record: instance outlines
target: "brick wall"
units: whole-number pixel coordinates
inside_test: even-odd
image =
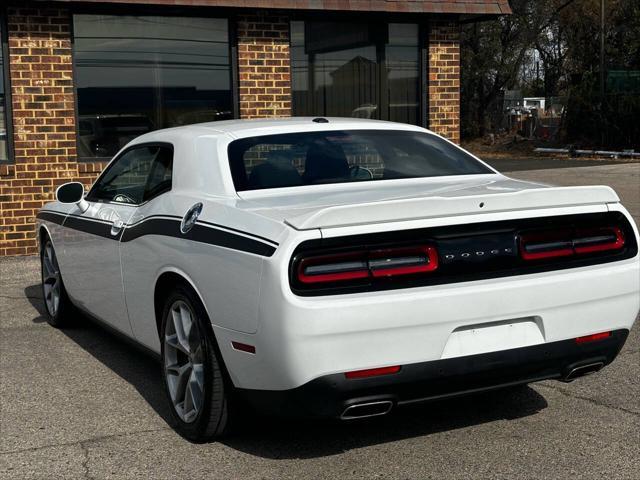
[[[9,44],[9,58],[7,62],[10,74],[14,132],[15,162],[9,165],[0,165],[0,256],[32,254],[36,252],[34,224],[36,212],[44,203],[52,199],[56,186],[77,178],[89,184],[95,176],[94,171],[79,171],[76,161],[76,140],[72,72],[70,28],[70,17],[66,9],[46,8],[23,8],[13,7],[8,9],[7,16]],[[100,166],[89,166],[92,170]]]
[[[460,143],[460,25],[454,21],[435,21],[430,24],[428,52],[428,98],[429,111],[428,116],[428,125],[430,129],[456,143]]]
[[[291,88],[289,34],[289,18],[280,16],[258,15],[239,16],[237,27],[239,89],[239,110],[241,118],[257,118],[291,116]]]
[[[56,186],[68,181],[78,180],[89,186],[106,164],[96,162],[76,163],[76,129],[73,92],[71,46],[71,19],[68,9],[44,6],[28,8],[9,7],[7,13],[9,45],[9,58],[4,60],[10,73],[13,116],[15,154],[13,164],[0,164],[0,256],[37,253],[34,226],[36,212],[46,202],[52,199]],[[291,115],[291,88],[289,34],[289,19],[285,17],[266,14],[244,15],[238,18],[237,31],[239,87],[240,118],[259,118]],[[428,49],[429,53],[429,127],[457,143],[460,138],[460,65],[459,25],[454,21],[439,21],[431,24]]]

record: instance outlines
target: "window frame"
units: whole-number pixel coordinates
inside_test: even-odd
[[[7,160],[0,160],[0,165],[10,165],[15,164],[15,156],[13,120],[11,79],[10,70],[10,59],[8,41],[8,26],[6,8],[0,8],[0,28],[1,32],[0,39],[0,45],[3,61],[3,74],[1,80],[4,84],[4,89],[5,93],[4,97],[4,111],[6,136],[7,154]]]
[[[415,126],[429,128],[429,121],[428,117],[429,107],[428,84],[428,58],[428,41],[430,26],[430,16],[426,15],[416,18],[416,15],[405,14],[389,15],[388,13],[374,12],[367,13],[364,22],[362,15],[357,12],[324,12],[320,13],[312,12],[294,12],[289,17],[289,45],[291,49],[291,21],[327,21],[347,24],[352,23],[375,23],[382,24],[397,23],[416,24],[418,28],[418,109],[419,123]],[[292,115],[296,116],[296,104],[293,92],[293,74],[290,83],[292,93],[291,104]],[[290,67],[293,68],[292,57]]]
[[[173,187],[175,150],[173,144],[169,142],[145,142],[132,145],[127,147],[112,158],[108,165],[97,178],[87,193],[84,198],[89,202],[103,204],[110,204],[122,206],[128,206],[137,208],[146,204],[156,198],[171,191]],[[125,203],[99,199],[92,199],[91,196],[97,188],[100,181],[118,162],[124,155],[133,150],[139,148],[149,148],[147,147],[167,148],[171,153],[171,175],[172,179],[170,187],[139,203]],[[148,173],[145,182],[145,187],[148,180]]]
[[[187,10],[178,7],[157,5],[124,5],[95,4],[91,5],[76,5],[70,8],[70,14],[71,18],[70,27],[74,107],[76,121],[80,119],[77,85],[76,45],[74,27],[74,16],[86,14],[124,16],[156,16],[205,18],[222,19],[227,21],[228,50],[230,66],[229,70],[231,93],[231,99],[232,119],[239,119],[239,99],[238,90],[239,80],[237,64],[236,27],[236,17],[234,11],[227,8],[218,8],[214,9],[203,7],[195,7]],[[88,157],[77,155],[76,161],[80,163],[109,162],[113,157]],[[80,141],[79,129],[76,125],[75,138],[77,147]]]

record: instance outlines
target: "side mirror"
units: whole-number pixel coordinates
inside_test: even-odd
[[[84,198],[84,187],[82,183],[78,182],[69,182],[58,187],[56,191],[56,198],[60,203],[67,204],[76,204],[80,209],[83,212],[87,210],[89,206],[88,202]]]

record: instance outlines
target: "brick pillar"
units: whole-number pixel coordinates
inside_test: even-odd
[[[6,62],[10,71],[13,120],[14,133],[13,137],[15,150],[14,164],[0,165],[0,255],[20,255],[37,253],[34,225],[36,211],[46,202],[52,199],[56,187],[78,176],[78,169],[76,161],[76,139],[71,57],[70,16],[65,8],[29,8],[9,7],[8,15],[9,58]]]
[[[261,118],[291,116],[291,88],[289,34],[289,22],[288,17],[264,15],[247,15],[239,17],[237,27],[239,87],[239,109],[241,118]]]
[[[455,21],[434,21],[430,25],[428,52],[429,59],[428,74],[429,81],[428,90],[428,103],[429,107],[428,120],[428,128],[456,143],[460,143],[460,25]]]

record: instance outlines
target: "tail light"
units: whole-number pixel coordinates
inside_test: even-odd
[[[549,231],[543,232],[528,232],[519,236],[520,248],[520,254],[523,259],[528,261],[532,260],[549,259],[559,257],[566,257],[585,254],[621,250],[625,245],[625,239],[622,230],[617,227],[598,227],[586,229]]]
[[[420,246],[415,247],[379,250],[371,252],[369,262],[368,262],[371,275],[375,278],[425,273],[433,271],[438,268],[438,257],[436,249],[431,246]]]
[[[561,257],[570,256],[574,254],[571,231],[565,230],[564,231],[542,232],[534,232],[525,234],[520,236],[520,251],[521,255],[524,260],[534,260]]]
[[[638,243],[633,226],[622,211],[503,220],[470,225],[463,222],[453,225],[320,238],[306,240],[296,247],[289,260],[288,282],[293,294],[304,297],[347,294],[423,287],[577,268],[614,262],[635,258],[638,254]]]
[[[619,227],[612,227],[610,228],[605,228],[577,231],[576,237],[573,242],[576,254],[581,254],[614,250],[618,250],[624,247],[625,243],[624,235]]]
[[[438,256],[435,247],[427,245],[371,250],[365,250],[336,254],[305,257],[298,262],[296,272],[298,281],[304,284],[318,284],[351,281],[378,278],[425,274],[438,269]]]
[[[603,332],[585,336],[575,338],[576,344],[582,344],[597,341],[606,339],[612,336],[612,332],[608,331],[607,332]]]
[[[335,282],[368,278],[370,274],[365,252],[352,252],[344,254],[319,256],[306,258],[301,260],[298,266],[298,280],[306,284]]]

